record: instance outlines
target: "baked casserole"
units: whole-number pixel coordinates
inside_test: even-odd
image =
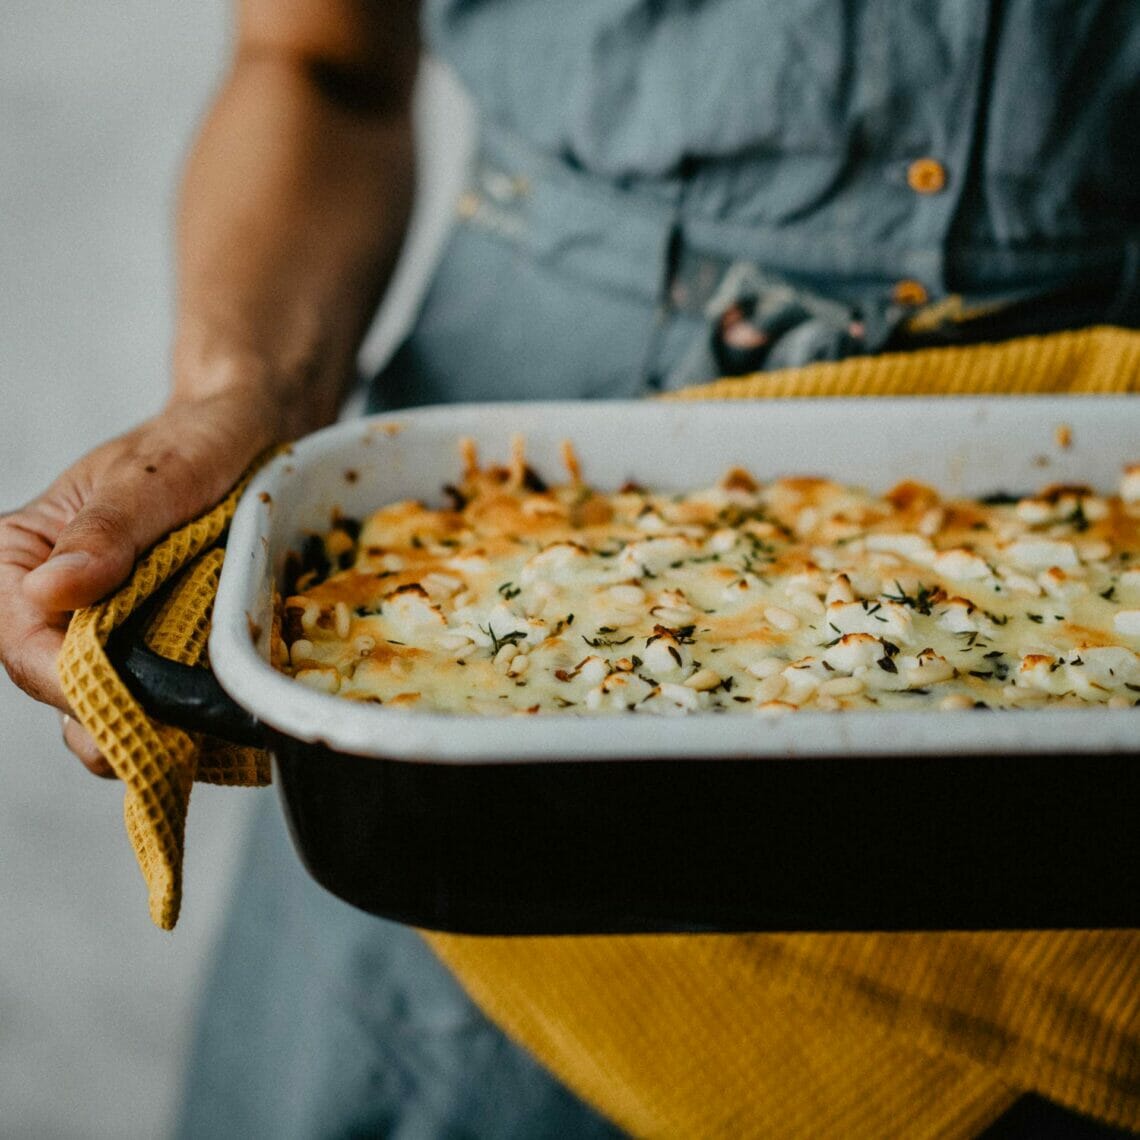
[[[408,500],[386,506],[362,521],[338,517],[324,536],[311,536],[291,569],[273,640],[273,662],[302,684],[353,700],[458,713],[546,714],[740,712],[775,714],[802,709],[980,709],[1099,705],[1122,708],[1140,704],[1140,464],[1125,469],[1116,495],[1077,485],[1053,485],[1034,494],[948,500],[921,482],[904,482],[881,494],[819,478],[791,476],[762,482],[734,467],[716,485],[672,495],[629,483],[611,492],[589,487],[568,444],[563,451],[569,478],[549,487],[527,464],[519,442],[508,464],[480,467],[473,445],[464,446],[464,470],[443,508]]]

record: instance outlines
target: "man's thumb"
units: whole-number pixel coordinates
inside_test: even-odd
[[[139,519],[112,501],[101,501],[82,507],[59,535],[49,558],[24,578],[23,589],[28,598],[46,611],[72,610],[94,603],[120,584],[128,575],[138,552],[148,543],[139,532]]]

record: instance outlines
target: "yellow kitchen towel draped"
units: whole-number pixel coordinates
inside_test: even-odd
[[[182,664],[197,665],[204,662],[209,621],[223,557],[219,543],[248,479],[248,473],[215,508],[160,541],[140,559],[127,582],[106,600],[72,614],[58,663],[61,685],[75,718],[90,732],[116,775],[125,784],[124,813],[127,832],[147,886],[151,920],[162,929],[174,928],[181,904],[183,843],[190,792],[195,779],[216,784],[259,785],[270,782],[268,757],[258,750],[230,745],[151,720],[115,673],[104,648],[112,632],[169,582],[171,587],[148,624],[144,637],[149,647]]]
[[[634,1135],[673,1137],[971,1137],[1029,1090],[1107,1122],[1140,1131],[1140,931],[1062,932],[648,936],[553,938],[497,938],[424,934],[487,1014],[578,1093]],[[149,721],[112,672],[101,649],[108,633],[164,581],[192,566],[152,625],[151,642],[186,661],[198,662],[220,553],[214,547],[233,507],[233,495],[209,515],[158,544],[119,594],[74,616],[60,664],[68,699],[126,784],[128,831],[149,887],[154,921],[169,929],[177,918],[184,814],[194,773],[228,782],[261,782],[264,760],[244,750],[235,754]],[[864,358],[716,382],[679,398],[723,399],[779,396],[1127,392],[1140,390],[1140,332],[1097,328],[986,346]]]

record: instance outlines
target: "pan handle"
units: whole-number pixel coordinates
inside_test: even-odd
[[[148,607],[144,607],[111,634],[105,649],[112,665],[131,693],[147,712],[163,722],[188,731],[203,732],[238,745],[265,747],[265,739],[260,723],[225,692],[210,669],[178,663],[156,653],[145,644],[143,633]]]

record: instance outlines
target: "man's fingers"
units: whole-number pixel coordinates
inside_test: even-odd
[[[100,752],[93,738],[70,714],[64,714],[62,718],[63,736],[66,745],[94,775],[104,778],[114,778],[114,771]]]
[[[36,699],[62,710],[67,710],[67,703],[60,686],[57,670],[57,659],[63,640],[63,631],[42,623],[34,614],[24,613],[18,628],[3,629],[2,645],[6,669],[15,684]]]
[[[132,496],[119,493],[81,508],[60,533],[50,557],[25,577],[23,587],[25,596],[45,612],[69,611],[93,603],[123,581],[130,571],[146,529],[144,521],[129,515],[126,504]]]
[[[73,610],[97,602],[126,579],[136,559],[160,538],[207,508],[230,486],[262,445],[255,429],[235,411],[221,404],[170,409],[163,417],[97,450],[53,486],[44,499],[60,503],[63,525],[52,537],[49,557],[27,575],[23,584],[24,596],[45,612]]]
[[[195,477],[193,463],[170,449],[157,447],[138,450],[123,445],[121,456],[110,471],[103,472],[80,497],[81,504],[55,537],[50,556],[23,579],[24,596],[45,612],[74,610],[98,601],[126,580],[137,557],[168,532],[209,506],[209,493]]]

